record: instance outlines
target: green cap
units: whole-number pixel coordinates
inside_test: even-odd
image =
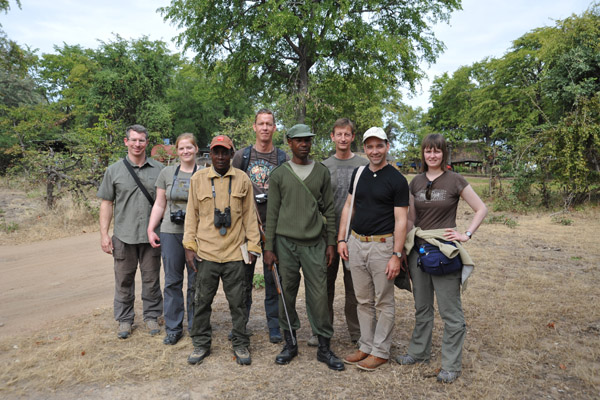
[[[315,134],[311,132],[309,126],[302,124],[297,124],[288,130],[287,135],[286,133],[288,139],[294,138],[307,137],[311,137],[315,136]]]

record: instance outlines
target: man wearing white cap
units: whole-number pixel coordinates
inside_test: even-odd
[[[361,370],[372,371],[389,361],[395,313],[394,290],[394,280],[399,273],[406,232],[407,215],[409,202],[409,189],[407,181],[397,170],[387,163],[387,156],[390,146],[385,131],[377,126],[366,131],[363,137],[364,150],[369,160],[369,165],[363,169],[355,186],[355,181],[358,169],[353,173],[348,196],[342,212],[338,236],[338,252],[343,259],[348,261],[358,305],[357,310],[360,328],[359,350],[345,357],[344,363],[357,365]],[[352,219],[350,235],[347,234],[348,218]],[[352,201],[354,188],[356,192]]]

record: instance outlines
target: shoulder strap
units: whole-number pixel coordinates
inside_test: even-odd
[[[313,194],[300,177],[295,173],[290,165],[286,162],[286,163],[281,164],[288,169],[295,178],[299,181],[309,194],[313,200],[317,203],[317,209],[319,209],[319,205],[317,200]]]
[[[242,162],[240,168],[242,171],[246,172],[247,168],[248,168],[250,156],[252,145],[245,147],[242,154]]]
[[[173,180],[171,188],[169,197],[172,198],[172,194],[180,169],[181,164],[177,166],[175,171],[174,173]],[[192,173],[192,177],[193,176],[197,169],[197,165],[195,163],[194,166]],[[172,201],[170,201],[169,204],[169,212],[171,212],[171,205]]]
[[[149,193],[145,187],[144,187],[136,173],[134,172],[133,167],[129,164],[131,163],[127,162],[125,158],[123,158],[123,162],[136,183],[149,202],[153,207],[154,203],[154,200]]]
[[[287,161],[287,154],[281,149],[277,148],[277,165],[280,165]]]
[[[350,227],[351,221],[353,214],[353,209],[357,186],[358,181],[362,173],[365,168],[365,166],[360,166],[357,171],[354,182],[353,187],[352,197],[351,198],[350,215],[348,216],[346,230],[346,235],[344,239],[347,240],[349,236],[350,232]]]

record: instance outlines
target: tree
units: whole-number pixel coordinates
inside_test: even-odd
[[[10,8],[10,4],[9,0],[0,0],[0,12],[4,11],[6,14]],[[21,8],[21,4],[20,0],[16,0],[16,3],[19,8]],[[0,25],[1,27],[1,23]]]
[[[515,177],[512,186],[513,196],[525,204],[531,199],[530,192],[533,183],[539,184],[543,205],[550,206],[551,181],[560,183],[565,206],[570,206],[584,201],[596,188],[598,181],[600,144],[598,140],[598,117],[600,113],[600,52],[600,5],[596,3],[580,16],[573,16],[557,22],[555,26],[535,29],[514,41],[508,52],[500,59],[487,59],[469,66],[462,67],[450,76],[446,74],[434,80],[431,95],[433,105],[427,116],[432,127],[447,134],[451,140],[482,139],[489,145],[491,165],[502,160],[502,171]]]
[[[178,70],[171,87],[167,92],[167,101],[173,112],[173,128],[174,136],[184,132],[191,132],[195,133],[200,146],[207,146],[214,135],[219,131],[231,125],[232,121],[247,121],[254,117],[253,108],[253,97],[235,84],[230,77],[230,71],[228,65],[221,63],[216,63],[213,68],[200,64],[187,62]],[[245,130],[252,132],[251,123],[245,124]],[[223,123],[226,118],[227,122]]]
[[[88,102],[89,110],[99,114],[103,114],[123,127],[135,123],[142,123],[150,130],[161,132],[163,136],[170,136],[172,127],[171,116],[165,103],[166,94],[180,61],[178,56],[170,53],[165,43],[161,41],[151,41],[146,37],[128,42],[117,35],[115,40],[107,43],[103,42],[94,55],[94,61],[98,63],[99,69],[94,75],[93,84],[90,88]],[[142,117],[150,117],[153,111],[160,111],[149,120],[141,120]]]
[[[581,104],[577,104],[573,111],[569,113],[554,127],[545,132],[547,147],[552,160],[549,164],[552,169],[553,175],[561,186],[563,193],[564,206],[568,207],[581,203],[589,197],[593,186],[600,184],[600,91],[592,99],[580,98]]]
[[[36,55],[28,49],[21,48],[15,41],[8,39],[0,30],[0,103],[10,107],[13,107],[26,104],[36,104],[43,100],[38,87],[30,72],[34,68],[38,61]]]
[[[102,42],[97,50],[85,49],[65,44],[61,47],[55,47],[56,54],[44,54],[41,63],[40,74],[48,101],[58,102],[69,115],[71,123],[68,128],[83,124],[90,129],[99,121],[101,115],[116,123],[120,130],[134,123],[143,123],[149,130],[158,132],[167,137],[171,134],[172,125],[171,111],[165,100],[168,88],[172,85],[173,78],[180,63],[179,56],[170,53],[163,41],[150,41],[146,37],[127,41],[117,35],[113,41]]]
[[[260,83],[261,95],[267,97],[287,92],[292,93],[295,106],[295,123],[305,123],[308,103],[321,101],[310,93],[311,76],[336,74],[343,77],[356,76],[356,81],[379,80],[392,97],[403,83],[412,89],[423,75],[418,64],[422,61],[433,62],[444,46],[434,37],[430,26],[441,20],[446,21],[452,11],[460,8],[460,0],[415,0],[410,2],[384,1],[328,0],[319,2],[268,0],[257,1],[207,0],[176,0],[171,5],[159,9],[165,18],[186,29],[178,38],[178,43],[196,51],[201,59],[210,63],[223,59],[231,66],[231,71],[242,85],[258,87],[256,81]],[[368,87],[358,87],[362,96],[369,97]]]

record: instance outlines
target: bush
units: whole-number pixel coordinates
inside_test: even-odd
[[[254,274],[253,281],[253,287],[256,289],[264,288],[265,286],[265,282],[264,275],[262,274]]]
[[[486,219],[486,222],[492,224],[503,224],[513,229],[518,225],[517,221],[513,219],[510,217],[506,217],[506,216],[502,214],[500,215],[495,215],[491,216]]]

